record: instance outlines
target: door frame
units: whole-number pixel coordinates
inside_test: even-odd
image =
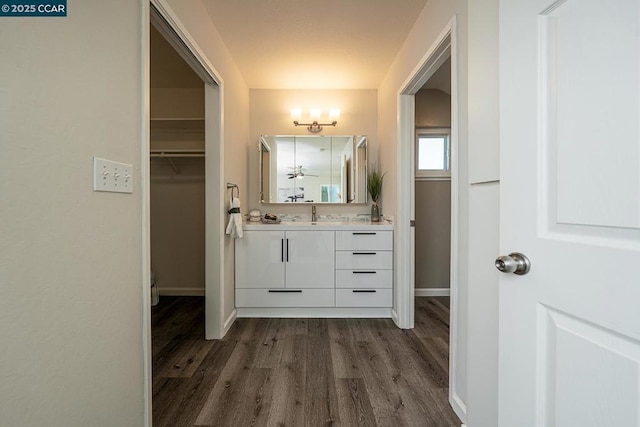
[[[205,314],[205,339],[223,338],[225,323],[223,306],[225,272],[223,259],[224,249],[224,220],[223,209],[226,189],[223,185],[224,179],[224,164],[223,113],[224,83],[220,74],[210,62],[166,0],[142,0],[143,18],[141,39],[142,81],[142,141],[141,145],[142,233],[143,250],[142,257],[143,352],[144,406],[144,421],[146,426],[152,426],[152,373],[151,322],[151,301],[149,288],[150,278],[150,169],[149,164],[150,138],[150,53],[149,33],[151,24],[150,14],[153,6],[167,25],[164,32],[158,28],[164,35],[172,39],[171,43],[181,56],[190,56],[185,59],[203,81],[205,92],[205,128],[216,130],[211,132],[205,131]]]
[[[441,31],[417,65],[411,72],[398,92],[398,184],[397,188],[398,208],[396,258],[396,307],[394,319],[400,328],[413,328],[415,316],[415,229],[409,223],[415,219],[415,95],[418,91],[447,58],[451,57],[451,187],[451,239],[450,284],[450,327],[449,350],[449,401],[457,415],[463,420],[466,418],[466,406],[457,393],[457,353],[458,331],[466,325],[458,325],[458,315],[459,213],[459,134],[458,45],[456,16],[453,16]]]

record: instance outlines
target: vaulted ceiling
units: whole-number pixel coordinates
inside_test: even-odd
[[[204,0],[207,11],[250,88],[275,89],[325,89],[377,89],[427,0]]]

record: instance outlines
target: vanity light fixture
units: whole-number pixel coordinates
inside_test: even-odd
[[[290,113],[293,120],[294,126],[307,126],[307,130],[312,133],[317,133],[321,132],[323,128],[322,126],[331,126],[335,127],[337,125],[337,121],[340,116],[340,109],[330,109],[329,111],[330,123],[319,123],[318,121],[320,118],[321,110],[317,109],[311,109],[310,112],[311,123],[300,123],[299,121],[302,116],[302,111],[299,109],[291,109]]]

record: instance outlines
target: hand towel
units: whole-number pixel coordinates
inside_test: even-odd
[[[242,214],[240,212],[240,199],[232,197],[230,201],[230,207],[229,211],[230,216],[228,224],[226,230],[226,234],[231,235],[232,238],[242,238],[243,236]]]

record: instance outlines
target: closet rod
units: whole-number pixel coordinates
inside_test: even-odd
[[[205,150],[150,150],[150,157],[205,157]]]

